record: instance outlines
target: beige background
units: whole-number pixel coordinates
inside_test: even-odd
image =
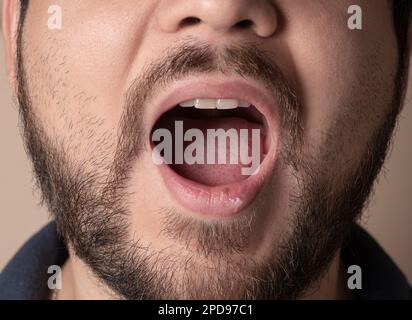
[[[31,169],[23,148],[17,124],[17,110],[10,96],[10,91],[7,83],[4,63],[3,46],[0,40],[0,204],[0,271],[14,253],[27,239],[31,235],[47,222],[48,216],[46,210],[39,205],[39,196],[34,186]],[[410,235],[412,231],[412,152],[411,148],[412,126],[412,90],[409,89],[408,100],[401,118],[391,155],[375,189],[375,194],[369,208],[364,216],[363,223],[372,234],[389,253],[412,282],[412,240]]]

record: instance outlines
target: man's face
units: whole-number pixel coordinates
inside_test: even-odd
[[[297,297],[320,276],[335,255],[351,223],[359,214],[382,161],[399,105],[399,96],[395,88],[399,61],[390,2],[385,0],[359,2],[363,12],[363,30],[349,30],[347,10],[354,2],[325,0],[231,1],[136,0],[110,1],[87,0],[57,1],[30,1],[21,44],[19,96],[28,146],[45,199],[67,241],[72,254],[76,254],[114,294],[128,298],[166,297],[171,298],[220,298]],[[152,158],[155,143],[151,140],[155,129],[174,129],[175,120],[183,121],[186,128],[209,129],[261,128],[260,147],[261,165],[258,173],[248,176],[239,175],[240,165],[157,165]],[[208,98],[199,105],[226,103],[251,106],[227,111],[180,107],[181,102]],[[48,29],[48,8],[52,5],[61,6],[63,15],[62,30]]]

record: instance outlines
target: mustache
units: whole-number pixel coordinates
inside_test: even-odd
[[[269,54],[253,43],[247,42],[238,44],[232,43],[218,49],[207,43],[190,39],[179,43],[165,52],[163,56],[145,67],[137,78],[132,82],[125,95],[125,105],[121,121],[121,132],[118,144],[117,166],[118,170],[124,170],[128,162],[137,157],[143,152],[147,133],[143,132],[144,110],[155,93],[165,88],[170,84],[189,76],[199,76],[211,73],[231,74],[238,75],[244,78],[250,78],[260,83],[270,91],[275,102],[279,108],[280,121],[283,132],[282,136],[284,147],[284,158],[290,163],[296,163],[291,158],[296,159],[295,155],[302,137],[301,110],[301,105],[297,95],[276,63],[272,61]],[[125,172],[120,172],[124,176]]]

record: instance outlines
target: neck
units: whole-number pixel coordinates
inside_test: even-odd
[[[339,250],[332,261],[327,271],[323,277],[318,282],[314,284],[307,290],[303,296],[303,300],[335,300],[350,299],[351,295],[347,287],[345,272],[340,256],[340,250]]]
[[[113,296],[106,287],[101,284],[85,263],[72,254],[71,253],[62,270],[62,289],[57,291],[54,297],[57,300],[107,300],[113,298]]]

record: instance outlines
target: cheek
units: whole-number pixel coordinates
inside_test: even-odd
[[[74,63],[68,52],[63,52],[61,48],[66,46],[64,40],[48,38],[51,44],[47,53],[42,50],[25,51],[24,55],[27,78],[27,84],[31,101],[31,105],[38,121],[49,137],[66,148],[72,158],[81,161],[86,161],[90,157],[89,152],[98,148],[103,148],[102,137],[113,139],[117,129],[122,109],[122,101],[121,96],[115,90],[111,91],[105,89],[105,83],[100,81],[100,76],[89,75],[87,79],[81,74],[79,60]],[[106,144],[110,144],[112,140],[108,140]],[[41,46],[41,41],[36,44]],[[28,42],[27,48],[31,47]]]
[[[394,89],[394,83],[397,61],[397,53],[389,15],[374,17],[368,15],[364,22],[364,29],[360,32],[350,31],[347,27],[347,17],[342,9],[343,14],[339,13],[319,19],[316,23],[309,23],[309,19],[301,19],[294,25],[290,31],[289,45],[296,72],[296,80],[299,96],[302,100],[304,131],[304,141],[308,151],[314,157],[325,145],[327,140],[333,134],[336,151],[340,153],[342,163],[352,156],[362,152],[374,129],[381,123],[384,116],[391,106]],[[370,8],[365,8],[365,12],[375,12]],[[379,25],[376,20],[382,21]]]
[[[24,38],[24,60],[32,106],[38,119],[48,136],[65,145],[73,158],[83,162],[104,150],[114,153],[116,138],[124,104],[124,93],[128,87],[127,79],[130,61],[139,39],[139,26],[136,22],[137,17],[127,20],[124,14],[130,11],[126,4],[117,7],[114,1],[107,2],[104,12],[96,11],[96,1],[89,1],[80,5],[79,1],[72,1],[69,6],[65,1],[52,2],[61,6],[63,13],[63,30],[48,30],[47,25],[47,12],[49,1],[34,2],[26,22],[26,32]],[[136,27],[134,34],[129,30]]]

